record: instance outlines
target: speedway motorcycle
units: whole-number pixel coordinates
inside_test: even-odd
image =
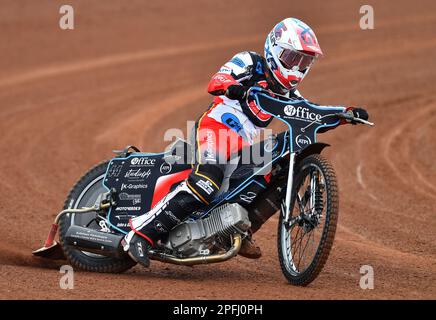
[[[305,100],[291,99],[255,87],[249,90],[249,98],[254,100],[261,109],[287,125],[288,129],[251,146],[249,152],[256,150],[267,160],[260,163],[252,158],[234,161],[233,165],[228,165],[220,192],[213,202],[199,211],[193,213],[170,231],[167,237],[158,242],[149,252],[149,258],[167,263],[190,266],[201,264],[223,262],[237,255],[243,239],[251,232],[256,232],[265,221],[278,212],[277,248],[281,269],[287,280],[294,285],[305,286],[314,280],[321,271],[329,255],[334,239],[339,210],[337,181],[333,167],[321,153],[328,145],[316,141],[318,132],[337,126],[343,120],[370,125],[374,124],[356,117],[350,112],[345,112],[343,107],[313,105]],[[167,151],[160,153],[143,153],[131,145],[116,153],[115,157],[92,168],[74,185],[65,202],[63,210],[57,215],[44,246],[32,253],[38,256],[55,259],[66,258],[73,267],[96,272],[123,272],[134,266],[135,262],[119,248],[121,240],[130,230],[129,219],[145,213],[189,174],[192,168],[190,163],[191,145],[183,140],[177,140]],[[53,239],[59,230],[59,243]]]

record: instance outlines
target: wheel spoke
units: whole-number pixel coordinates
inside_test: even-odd
[[[298,251],[296,249],[296,253],[298,252],[298,256],[297,269],[299,269],[300,264],[301,260],[301,256],[302,250],[301,251],[302,243],[302,242],[306,234],[303,229],[304,228],[299,228],[299,230],[302,230],[301,235],[295,240],[296,244],[296,248],[298,248]]]
[[[303,261],[305,261],[306,255],[304,255],[305,251],[306,250],[311,238],[313,234],[313,229],[311,232],[307,233],[309,235],[304,248],[302,254]]]

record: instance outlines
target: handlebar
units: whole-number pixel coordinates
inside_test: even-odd
[[[351,113],[345,112],[343,113],[337,113],[336,116],[341,119],[344,119],[351,122],[353,121],[356,122],[371,126],[374,126],[375,124],[366,120],[354,117]]]
[[[364,124],[370,126],[374,126],[375,124],[366,120],[354,117],[352,113],[347,112],[343,112],[341,113],[337,113],[334,115],[341,119],[344,119],[348,121],[353,122]],[[251,95],[253,91],[266,94],[271,96],[273,97],[277,96],[288,99],[290,98],[283,95],[273,93],[273,96],[271,92],[261,87],[254,86],[254,87],[249,88],[247,92],[247,98]]]

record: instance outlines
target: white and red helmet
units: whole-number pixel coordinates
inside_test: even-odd
[[[264,52],[266,61],[271,72],[276,81],[281,85],[286,92],[295,88],[307,74],[311,66],[318,57],[322,55],[322,52],[315,34],[309,26],[300,20],[293,18],[287,18],[277,24],[269,34],[266,39]]]

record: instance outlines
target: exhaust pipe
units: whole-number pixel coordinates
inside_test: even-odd
[[[75,225],[69,227],[65,238],[66,243],[73,248],[79,250],[98,254],[110,257],[122,258],[125,254],[120,243],[125,236],[103,232]]]
[[[231,248],[226,252],[222,254],[218,254],[209,256],[204,256],[189,258],[178,258],[172,255],[167,254],[159,252],[149,251],[149,258],[155,260],[168,263],[180,265],[191,266],[201,264],[205,264],[216,263],[226,261],[233,257],[237,255],[241,247],[242,241],[240,233],[233,236],[233,243]]]

